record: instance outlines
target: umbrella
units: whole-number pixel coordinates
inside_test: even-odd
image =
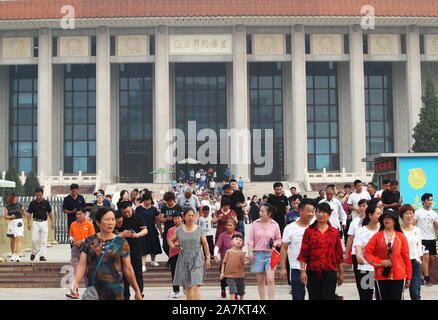
[[[162,182],[161,184],[163,185],[163,174],[170,174],[174,173],[174,171],[169,169],[160,168],[156,170],[150,172],[150,174],[161,174]]]
[[[16,183],[12,181],[4,180],[0,179],[0,188],[14,188],[16,187]]]
[[[197,160],[191,158],[188,158],[178,161],[178,164],[200,164],[201,162]]]

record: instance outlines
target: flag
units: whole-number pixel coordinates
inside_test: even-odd
[[[270,264],[271,268],[271,270],[273,270],[280,260],[280,253],[274,249],[272,252]]]

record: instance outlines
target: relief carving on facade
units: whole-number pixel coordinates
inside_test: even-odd
[[[433,54],[438,55],[438,35],[425,35],[426,53],[427,54]]]
[[[71,36],[67,37],[59,37],[59,49],[60,47],[59,56],[62,57],[85,57],[90,55],[89,44],[89,37],[85,36],[84,37],[80,36]]]
[[[253,34],[253,54],[284,54],[285,52],[284,43],[285,39],[283,34]]]
[[[343,54],[342,34],[312,34],[312,54]]]
[[[149,37],[146,35],[123,35],[121,36],[117,36],[117,56],[149,56]]]
[[[3,38],[2,45],[2,58],[30,58],[33,56],[32,51],[32,42],[33,44],[32,38]]]
[[[369,34],[369,54],[380,54],[395,55],[400,54],[400,36],[397,34]]]

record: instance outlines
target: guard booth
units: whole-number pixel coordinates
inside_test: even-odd
[[[438,200],[438,153],[384,153],[373,155],[362,160],[365,162],[374,162],[374,174],[373,181],[378,183],[380,187],[384,179],[396,180],[399,181],[399,186],[402,197],[404,203],[412,204],[416,209],[422,207],[421,196],[425,193],[433,193]],[[436,199],[432,208],[438,208]]]

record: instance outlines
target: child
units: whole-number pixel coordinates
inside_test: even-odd
[[[238,234],[234,234],[232,238],[232,243],[233,247],[226,252],[223,262],[221,270],[220,278],[221,280],[225,278],[227,279],[227,283],[229,287],[230,299],[233,300],[239,300],[238,296],[240,297],[240,301],[244,299],[245,290],[244,277],[245,277],[244,270],[244,264],[249,263],[242,249],[244,245],[244,241],[242,235]]]
[[[172,283],[175,275],[176,266],[178,259],[180,251],[179,247],[174,249],[170,248],[169,249],[169,262],[171,269],[172,281]],[[175,233],[177,228],[181,226],[182,222],[182,215],[180,212],[176,212],[174,213],[173,214],[173,221],[175,225],[175,226],[170,228],[167,232],[167,240],[172,238]],[[180,290],[179,286],[173,286],[173,290],[171,294],[170,293],[170,297],[175,298],[179,298],[183,296],[183,295],[180,291]]]
[[[210,214],[210,210],[209,206],[203,206],[201,210],[202,210],[202,216],[199,217],[199,225],[204,231],[206,235],[207,240],[211,257],[213,258],[214,254],[214,244],[213,237],[215,232],[213,228],[212,227],[212,217]]]

